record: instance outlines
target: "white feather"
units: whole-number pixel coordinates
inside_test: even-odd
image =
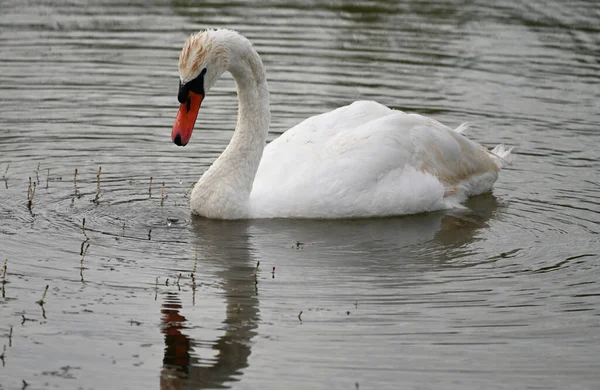
[[[468,123],[464,123],[462,124],[453,130],[454,132],[462,134],[467,131],[470,127],[470,124]]]
[[[506,149],[503,144],[498,144],[491,152],[498,167],[500,169],[512,164],[512,153],[513,147]]]

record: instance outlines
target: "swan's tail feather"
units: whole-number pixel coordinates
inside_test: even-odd
[[[494,160],[499,169],[501,169],[507,166],[512,164],[512,157],[511,153],[513,149],[513,147],[507,149],[503,144],[499,144],[493,149],[492,149],[491,153],[494,158]]]
[[[470,125],[469,123],[463,123],[455,129],[453,131],[460,134],[464,133],[465,131],[469,129]]]

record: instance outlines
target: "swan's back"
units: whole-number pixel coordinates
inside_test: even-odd
[[[404,113],[370,101],[360,101],[326,113],[309,118],[286,132],[266,147],[257,172],[250,197],[250,217],[284,217],[335,218],[377,216],[408,214],[450,207],[472,193],[488,191],[495,180],[501,163],[483,147],[436,121],[419,115]],[[478,183],[468,183],[474,179]]]

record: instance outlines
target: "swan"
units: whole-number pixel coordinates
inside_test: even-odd
[[[185,146],[190,140],[202,101],[225,70],[231,73],[237,85],[238,113],[236,128],[227,147],[195,184],[189,201],[192,213],[212,219],[293,218],[350,218],[391,216],[462,207],[461,203],[468,197],[490,191],[501,169],[510,163],[510,151],[500,144],[491,151],[462,135],[467,126],[463,124],[454,130],[433,119],[392,109],[373,101],[361,101],[306,119],[266,145],[270,122],[270,103],[265,70],[261,59],[249,40],[233,30],[219,29],[198,32],[187,39],[179,57],[179,83],[178,100],[180,105],[172,131],[172,141],[179,146]]]

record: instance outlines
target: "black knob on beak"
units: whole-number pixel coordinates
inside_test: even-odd
[[[174,139],[173,142],[178,146],[182,146],[181,134],[177,134]]]
[[[183,85],[182,84],[180,80],[179,82],[178,101],[182,104],[183,104],[187,102],[189,98],[189,88],[187,84]]]

